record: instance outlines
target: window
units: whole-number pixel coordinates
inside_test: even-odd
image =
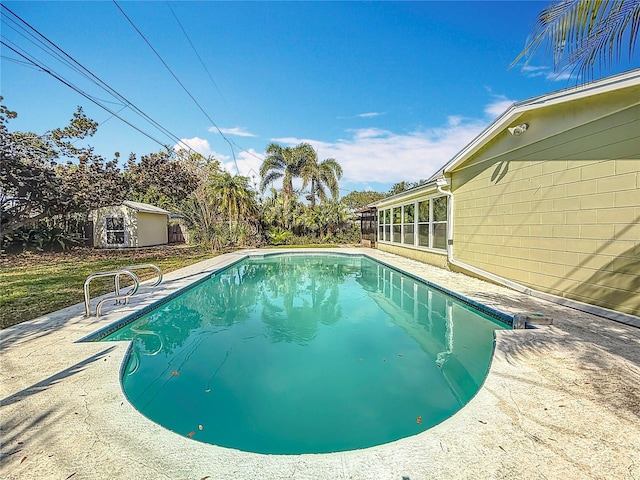
[[[418,203],[418,246],[428,247],[430,246],[429,241],[429,231],[430,209],[430,200],[425,200]]]
[[[395,243],[401,243],[402,214],[401,207],[396,207],[392,209],[393,236],[391,240]]]
[[[414,245],[415,242],[414,237],[414,215],[415,205],[413,204],[403,205],[403,244]]]
[[[385,210],[385,240],[390,242],[391,238],[390,233],[391,215],[391,211],[392,210],[389,209]]]
[[[380,233],[385,232],[384,239],[381,234],[380,239],[389,242],[426,248],[444,250],[447,246],[447,216],[448,200],[446,195],[437,197],[425,198],[400,206],[395,206],[381,212],[380,222]]]
[[[446,249],[446,238],[447,216],[447,197],[439,197],[433,199],[432,204],[433,211],[432,218],[432,248]]]
[[[107,245],[125,245],[125,238],[124,217],[105,217],[105,221],[106,241]]]

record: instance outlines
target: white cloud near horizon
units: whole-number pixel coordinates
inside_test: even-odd
[[[484,107],[482,118],[470,118],[459,116],[449,116],[445,124],[437,127],[417,129],[411,132],[399,133],[379,128],[364,128],[345,130],[345,137],[334,141],[322,141],[309,138],[286,137],[270,139],[286,146],[294,146],[304,142],[311,144],[317,150],[319,159],[335,158],[343,168],[343,181],[360,184],[369,189],[366,183],[394,183],[402,181],[415,181],[431,177],[438,169],[442,167],[510,106],[514,101],[505,96],[491,93],[492,100]],[[199,153],[213,156],[221,161],[222,168],[233,174],[239,173],[250,178],[252,183],[260,184],[259,171],[265,155],[252,149],[242,152],[237,152],[235,164],[231,155],[222,155],[213,151],[208,140],[197,137],[180,141]]]
[[[264,154],[256,152],[253,148],[244,151],[240,151],[236,153],[235,163],[232,155],[222,154],[213,150],[207,140],[197,137],[187,139],[181,139],[179,144],[174,145],[174,151],[190,149],[206,157],[212,157],[220,161],[221,168],[234,175],[238,173],[251,179],[255,178],[258,183],[260,166],[265,157]]]
[[[238,173],[242,176],[248,177],[251,183],[260,183],[260,177],[259,175],[260,167],[266,155],[257,152],[252,148],[247,150],[236,153],[236,161],[234,162],[233,158],[227,156],[224,161],[221,161],[221,167],[225,170],[234,175]]]
[[[448,119],[447,124],[441,127],[419,130],[404,134],[399,134],[386,130],[374,128],[348,130],[350,136],[332,143],[292,137],[274,139],[274,141],[293,146],[303,142],[309,143],[316,149],[320,160],[327,158],[335,158],[343,168],[343,180],[350,182],[372,182],[393,183],[401,181],[415,181],[428,178],[439,168],[445,164],[484,129],[488,123],[485,119],[468,119],[453,116]]]
[[[214,157],[218,158],[218,154],[212,150],[208,140],[197,137],[195,137],[188,139],[180,139],[180,142],[174,146],[174,151],[184,150],[188,150],[190,149],[206,157],[214,156]]]
[[[378,112],[367,112],[369,113],[365,113],[357,114],[356,117],[363,118],[368,118],[380,116],[385,114],[384,113]]]

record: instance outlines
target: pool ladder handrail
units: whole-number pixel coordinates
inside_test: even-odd
[[[148,263],[150,264],[140,264],[125,266],[120,269],[122,271],[130,271],[140,269],[151,268],[157,270],[157,278],[156,282],[148,286],[151,288],[155,287],[161,283],[163,279],[162,271],[159,267],[154,264]],[[115,281],[115,290],[116,296],[120,296],[120,276],[116,274]],[[125,299],[125,304],[128,303],[129,295]],[[119,303],[118,299],[115,303]]]
[[[132,270],[148,268],[155,269],[158,273],[156,282],[148,286],[152,288],[160,284],[163,278],[161,269],[157,266],[149,263],[150,264],[141,264],[126,266],[116,270],[96,273],[88,276],[84,284],[85,313],[85,317],[91,316],[89,286],[91,281],[95,278],[110,276],[114,276],[115,288],[115,295],[106,298],[100,301],[96,308],[96,317],[100,317],[101,313],[102,305],[109,300],[115,300],[118,305],[122,299],[128,305],[129,298],[137,292],[140,286],[140,282],[138,277]],[[124,294],[120,294],[120,276],[124,274],[131,277],[134,283],[132,289]]]
[[[96,317],[100,317],[102,305],[109,300],[114,300],[118,301],[121,299],[127,299],[136,293],[139,287],[139,278],[132,272],[125,269],[115,270],[95,273],[88,276],[84,283],[85,317],[91,317],[90,299],[89,288],[91,281],[97,278],[112,276],[115,278],[116,283],[119,288],[119,276],[123,274],[130,276],[134,283],[132,290],[121,296],[119,292],[114,296],[107,297],[99,302],[96,308]]]

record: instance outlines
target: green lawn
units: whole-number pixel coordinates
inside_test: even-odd
[[[0,261],[0,328],[5,328],[72,305],[83,302],[83,285],[87,276],[96,272],[116,269],[122,266],[135,264],[152,263],[160,267],[166,273],[214,256],[211,252],[195,247],[171,246],[165,247],[117,250],[76,249],[67,252],[55,253],[24,253],[19,255],[3,257]],[[113,278],[100,278],[91,282],[91,298],[113,291]],[[154,275],[152,270],[139,270],[141,280]]]

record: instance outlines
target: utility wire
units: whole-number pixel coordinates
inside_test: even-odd
[[[5,5],[0,5],[9,12],[23,24],[27,26],[29,30],[21,26],[13,19],[10,20],[39,42],[48,47],[46,49],[29,40],[40,48],[101,88],[119,100],[162,132],[177,144],[185,147],[192,152],[196,153],[192,148],[187,145],[176,135],[164,127],[144,112],[130,101],[68,54],[62,49]],[[79,93],[141,133],[150,138],[164,147],[167,146],[148,134],[116,114],[102,105],[95,99],[63,79],[58,75],[52,73],[50,69],[44,68],[42,69]],[[35,65],[40,66],[35,62],[27,58],[28,61]],[[55,50],[48,46],[47,44],[53,47]],[[37,37],[32,33],[36,33]],[[29,39],[21,34],[25,38]]]
[[[230,146],[233,158],[237,173],[239,174],[239,170],[235,154],[232,143],[224,134],[217,125],[206,112],[200,104],[184,85],[158,52],[144,35],[137,27],[128,15],[123,10],[116,0],[113,0],[113,2],[119,10],[145,42],[147,44],[178,83],[200,110],[216,129],[221,136]]]
[[[160,145],[164,148],[166,145],[146,132],[137,127],[110,109],[76,86],[70,83],[43,65],[38,63],[19,52],[4,41],[0,39],[0,43],[27,61],[58,80],[81,95],[119,119],[139,132]]]
[[[226,105],[229,105],[221,92],[212,76],[191,40],[187,32],[180,21],[175,12],[168,1],[165,1],[167,5],[186,38],[200,62],[210,79],[212,83],[220,95]],[[246,153],[251,156],[261,161],[264,160],[238,144],[234,140],[229,140],[233,145],[239,149],[239,151]],[[249,171],[253,171],[253,169],[249,167]],[[254,174],[258,174],[254,170]],[[248,164],[248,162],[244,161]]]
[[[175,12],[167,0],[166,3],[170,10],[173,16],[178,24],[197,57],[207,74],[209,78],[225,104],[229,105],[228,104],[217,84],[213,78],[206,65],[200,56],[194,45],[191,40],[187,32],[178,18]]]

